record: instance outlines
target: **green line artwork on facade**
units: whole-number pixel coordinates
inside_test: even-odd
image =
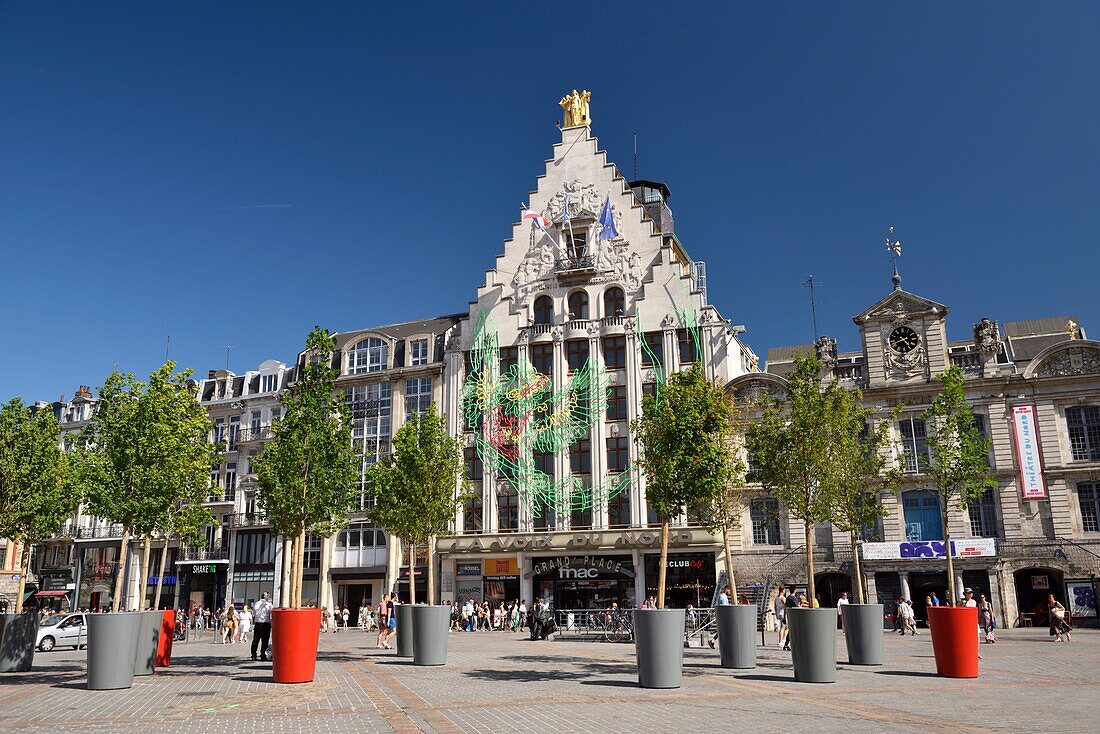
[[[599,359],[589,359],[579,368],[569,373],[562,386],[555,391],[552,378],[537,371],[523,359],[502,367],[497,333],[484,317],[479,321],[466,362],[466,376],[462,392],[462,406],[467,425],[476,430],[476,448],[484,464],[491,467],[514,488],[536,519],[549,511],[559,515],[588,510],[627,489],[634,481],[631,467],[591,485],[587,479],[590,472],[558,478],[545,463],[583,439],[591,436],[593,428],[606,411],[611,380]]]

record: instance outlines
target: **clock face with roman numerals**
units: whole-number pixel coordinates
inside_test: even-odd
[[[892,349],[900,354],[907,354],[917,347],[919,343],[919,337],[915,331],[909,327],[904,326],[896,328],[892,331],[889,337],[889,344]]]

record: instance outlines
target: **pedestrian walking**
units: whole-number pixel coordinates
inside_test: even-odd
[[[979,619],[981,626],[985,633],[985,643],[991,644],[996,642],[995,627],[995,617],[991,603],[987,599],[985,594],[981,594],[978,601]]]
[[[779,630],[779,644],[784,649],[789,649],[787,645],[788,629],[786,617],[786,606],[785,602],[786,598],[786,590],[785,586],[781,584],[773,601],[773,608],[775,617]]]
[[[847,592],[842,592],[837,602],[837,611],[840,628],[843,632],[844,626],[843,616],[844,608],[850,603]]]
[[[1048,611],[1050,626],[1050,635],[1054,638],[1054,642],[1071,641],[1070,633],[1072,629],[1067,619],[1067,615],[1065,607],[1055,599],[1054,594],[1048,595]]]
[[[259,600],[255,602],[252,608],[253,621],[255,629],[251,647],[251,660],[257,660],[257,649],[259,652],[259,660],[267,662],[267,650],[269,645],[271,630],[271,616],[272,606],[268,598],[268,592],[263,592]]]

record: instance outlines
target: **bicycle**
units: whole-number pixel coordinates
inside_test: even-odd
[[[605,641],[612,643],[619,642],[632,638],[633,634],[633,629],[632,622],[629,616],[619,615],[613,615],[607,622],[604,628],[603,636]]]

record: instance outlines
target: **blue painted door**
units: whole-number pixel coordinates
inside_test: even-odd
[[[902,498],[907,541],[917,541],[944,540],[939,505],[939,498],[937,493],[929,490],[914,490],[903,493]]]

